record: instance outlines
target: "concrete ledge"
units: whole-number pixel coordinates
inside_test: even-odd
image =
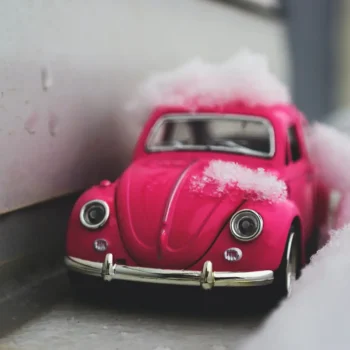
[[[73,206],[80,193],[64,197],[0,216],[0,337],[17,328],[36,316],[63,297],[69,291],[68,284],[63,264],[63,258],[66,230],[69,217]]]
[[[64,251],[66,229],[69,217],[73,206],[79,194],[78,193],[43,203],[21,210],[2,215],[0,217],[0,289],[1,284],[14,277],[19,278],[24,275],[34,272],[45,265],[51,265],[62,259]]]

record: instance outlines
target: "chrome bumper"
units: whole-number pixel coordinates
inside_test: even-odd
[[[106,281],[110,281],[114,279],[127,281],[151,283],[176,285],[199,286],[204,289],[210,289],[214,287],[240,287],[261,286],[273,283],[274,276],[273,271],[267,270],[263,271],[245,272],[214,272],[212,263],[209,261],[205,262],[202,271],[157,269],[153,268],[135,267],[113,264],[113,258],[112,254],[107,254],[104,263],[94,262],[68,256],[65,257],[65,264],[71,270],[84,274],[94,276],[101,277]]]

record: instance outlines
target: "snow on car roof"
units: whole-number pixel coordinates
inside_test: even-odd
[[[291,104],[291,98],[288,88],[270,71],[267,59],[264,54],[254,53],[248,50],[242,50],[223,63],[208,63],[198,57],[172,71],[162,72],[151,76],[141,84],[127,106],[129,110],[149,110],[160,105],[170,105],[190,107],[196,107],[196,105],[208,105],[228,103],[234,100],[241,101],[249,105],[264,105]]]

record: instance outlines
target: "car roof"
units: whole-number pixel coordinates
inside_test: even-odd
[[[293,124],[299,120],[302,124],[306,125],[307,121],[303,114],[299,111],[295,105],[291,104],[285,104],[263,105],[262,104],[250,105],[241,101],[233,101],[222,104],[202,105],[198,103],[194,104],[180,105],[159,105],[154,108],[150,116],[150,121],[152,124],[167,114],[178,113],[187,113],[195,115],[202,113],[213,113],[218,115],[227,114],[237,114],[261,117],[263,117],[275,125],[287,126]]]

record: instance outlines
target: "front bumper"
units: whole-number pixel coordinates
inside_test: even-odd
[[[107,254],[104,263],[94,262],[69,256],[65,256],[65,264],[71,270],[84,274],[103,278],[106,282],[114,279],[127,281],[175,285],[198,286],[204,289],[211,289],[214,287],[242,287],[261,286],[271,284],[274,279],[273,271],[269,270],[249,272],[214,272],[212,262],[207,260],[203,266],[202,271],[180,270],[174,270],[139,267],[135,267],[113,264],[113,258],[112,254]]]

